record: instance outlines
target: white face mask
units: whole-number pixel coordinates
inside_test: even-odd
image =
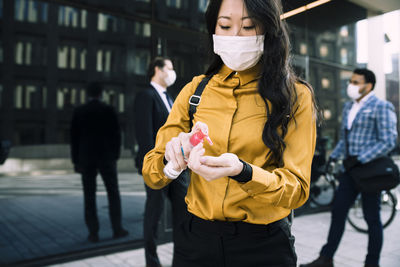
[[[167,76],[164,80],[167,86],[168,87],[172,85],[176,80],[176,74],[174,70],[166,70],[167,74]]]
[[[264,35],[248,36],[229,36],[215,35],[214,33],[213,37],[214,49],[214,53],[220,56],[225,65],[231,69],[235,71],[242,71],[250,68],[256,65],[260,59],[263,54],[264,48]]]
[[[359,91],[360,87],[356,85],[354,85],[350,83],[347,88],[347,94],[351,99],[356,100],[360,98],[362,94]]]

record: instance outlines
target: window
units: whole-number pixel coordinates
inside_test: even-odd
[[[77,55],[76,49],[75,47],[71,47],[70,50],[70,67],[71,69],[75,69],[76,67],[76,60],[77,58],[76,53]]]
[[[125,100],[125,95],[122,93],[120,93],[119,96],[119,103],[118,110],[121,114],[122,113],[125,111],[125,103],[124,98]]]
[[[19,65],[31,65],[32,63],[32,44],[29,42],[24,42],[20,41],[16,43],[15,52],[15,63]]]
[[[100,72],[110,73],[111,72],[119,72],[124,71],[121,66],[124,66],[124,62],[125,60],[123,54],[124,53],[122,48],[115,46],[107,46],[97,51],[97,57],[96,70]]]
[[[349,37],[349,27],[347,26],[343,26],[341,27],[339,32],[341,37]]]
[[[69,108],[73,108],[73,107],[84,103],[85,101],[85,90],[80,88],[82,87],[78,85],[74,85],[76,86],[67,86],[58,88],[57,93],[57,108],[60,110],[68,109]]]
[[[106,32],[105,31],[117,32],[117,23],[118,21],[116,17],[109,15],[101,13],[99,13],[98,16],[98,31]]]
[[[66,45],[58,47],[58,68],[65,69],[76,69],[85,70],[86,68],[86,61],[87,49],[83,48],[78,45]]]
[[[97,71],[102,72],[110,72],[111,70],[112,51],[108,50],[98,50],[97,55]]]
[[[135,29],[134,30],[135,35],[137,35],[145,37],[150,37],[151,35],[151,25],[152,24],[148,23],[135,22],[134,25]]]
[[[31,109],[35,106],[34,99],[36,91],[36,87],[31,85],[29,85],[25,87],[25,108],[27,109]]]
[[[136,49],[136,50],[128,52],[127,65],[127,71],[128,73],[132,73],[140,75],[145,75],[147,71],[147,67],[150,61],[150,53],[148,50],[142,49]]]
[[[67,6],[59,6],[58,19],[58,25],[67,27],[80,28],[86,28],[87,26],[87,11],[74,8]]]
[[[329,89],[331,84],[329,79],[327,78],[322,78],[321,81],[322,88],[327,89]]]
[[[207,4],[208,0],[198,0],[198,8],[201,12],[205,12],[207,8]]]
[[[21,85],[17,85],[15,89],[14,98],[15,108],[20,109],[22,109],[23,105],[23,87]]]
[[[68,46],[58,47],[58,68],[67,68],[68,49]]]
[[[125,96],[122,92],[123,89],[120,87],[114,85],[112,86],[105,86],[102,97],[102,100],[106,103],[114,107],[117,112],[122,113],[124,112],[125,108]]]
[[[300,54],[303,55],[307,55],[308,51],[308,48],[306,43],[301,43],[300,46]]]
[[[114,90],[104,90],[103,93],[102,98],[104,102],[110,105],[115,106],[116,102],[116,94]]]
[[[327,45],[321,45],[320,48],[319,53],[322,58],[326,58],[329,54],[329,49]]]
[[[45,87],[29,84],[19,85],[15,86],[14,99],[14,107],[18,109],[31,109],[46,108],[46,103],[47,91]]]
[[[348,50],[345,48],[341,48],[340,51],[340,60],[341,64],[346,65],[349,63],[348,60],[349,56],[348,55]]]
[[[80,93],[80,103],[83,104],[86,102],[86,91],[85,90],[81,90]]]
[[[181,8],[182,4],[182,0],[166,0],[166,4],[168,7]]]
[[[69,90],[66,88],[64,89],[58,89],[57,92],[57,108],[59,109],[63,109],[64,107],[64,94]]]
[[[81,70],[85,70],[86,68],[86,59],[87,53],[86,49],[82,49],[80,53],[80,68]]]
[[[15,46],[15,56],[14,60],[17,65],[45,66],[47,63],[47,46],[43,43],[46,41],[42,39],[21,37],[16,40]],[[21,38],[23,40],[17,40]]]
[[[16,21],[24,21],[32,23],[43,22],[47,22],[48,3],[41,2],[34,0],[15,0],[14,2],[15,12],[14,16]]]

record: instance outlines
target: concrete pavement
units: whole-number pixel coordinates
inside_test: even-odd
[[[93,244],[86,241],[87,234],[83,219],[82,189],[79,175],[63,171],[40,172],[0,174],[0,266],[65,266],[69,267],[90,266],[145,266],[143,249],[139,248],[142,237],[142,230],[143,208],[145,196],[142,178],[136,173],[119,173],[119,180],[122,202],[124,224],[131,233],[127,238],[115,240],[110,238],[112,234],[109,226],[108,211],[105,190],[100,178],[98,180],[98,206],[101,229],[100,236],[101,242]],[[308,262],[316,258],[321,247],[325,242],[328,230],[330,213],[326,212],[309,215],[298,212],[294,220],[293,231],[296,238],[296,247],[299,263]],[[356,232],[348,225],[340,247],[335,258],[336,266],[351,267],[363,266],[367,243],[367,235]],[[381,263],[381,267],[400,267],[400,219],[398,215],[393,222],[385,231],[385,238]],[[170,266],[172,259],[172,243],[159,246],[160,257],[164,266]],[[75,259],[67,263],[53,265],[49,262],[65,262],[69,253],[75,253]],[[54,258],[46,264],[40,264],[30,261],[38,258],[47,259]]]
[[[298,263],[306,263],[311,261],[318,257],[318,253],[326,239],[329,226],[329,222],[330,216],[329,212],[317,213],[319,214],[306,215],[295,217],[292,230],[296,238],[296,250],[298,258]],[[357,232],[347,223],[346,231],[336,255],[334,261],[335,266],[342,267],[364,267],[363,263],[367,248],[367,235]],[[101,267],[114,266],[123,267],[127,266],[136,267],[144,267],[145,265],[143,248],[129,251],[101,256],[63,264],[51,265],[51,267]],[[381,257],[380,267],[400,267],[400,244],[399,240],[400,234],[400,218],[398,215],[390,226],[385,229],[385,239]],[[171,266],[172,258],[172,252],[173,246],[171,242],[158,247],[158,252],[163,266]]]

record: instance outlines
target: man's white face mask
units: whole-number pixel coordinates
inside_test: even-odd
[[[176,80],[176,74],[174,70],[166,70],[167,74],[166,78],[164,80],[167,86],[168,87],[172,85]]]
[[[354,85],[350,83],[349,82],[347,89],[347,94],[352,100],[356,100],[360,98],[362,94],[359,92],[360,88],[358,85]]]
[[[235,71],[242,71],[250,68],[256,65],[260,59],[263,54],[264,48],[264,35],[246,36],[231,36],[215,35],[214,33],[213,37],[214,49],[214,53],[220,56],[225,65],[231,69]]]

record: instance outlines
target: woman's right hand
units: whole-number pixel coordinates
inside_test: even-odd
[[[171,161],[173,168],[177,171],[183,170],[187,168],[187,160],[189,157],[190,153],[193,148],[192,144],[190,143],[190,139],[193,134],[201,130],[205,135],[208,135],[208,128],[207,124],[201,122],[197,122],[193,127],[191,132],[187,133],[181,132],[177,137],[173,137],[166,145],[165,152],[165,159],[169,162]]]

